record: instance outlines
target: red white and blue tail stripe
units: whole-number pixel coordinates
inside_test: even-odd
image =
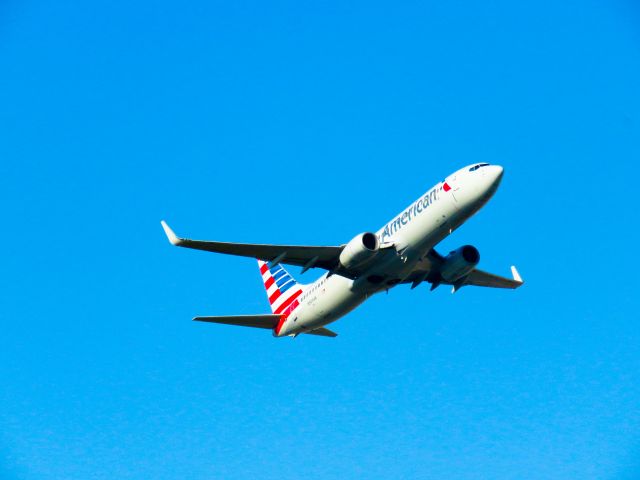
[[[258,260],[259,268],[273,314],[282,314],[288,316],[298,305],[298,298],[302,292],[303,288],[301,284],[297,283],[293,277],[279,264],[270,268],[268,264],[262,260]]]

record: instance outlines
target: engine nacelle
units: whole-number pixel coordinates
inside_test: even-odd
[[[480,258],[479,251],[474,247],[470,245],[465,245],[453,251],[448,255],[445,258],[440,270],[441,277],[447,282],[453,283],[471,272],[479,262]]]
[[[361,266],[373,259],[377,255],[379,247],[379,242],[377,237],[374,233],[366,232],[358,235],[349,242],[342,251],[339,257],[339,261],[342,267],[348,269]]]

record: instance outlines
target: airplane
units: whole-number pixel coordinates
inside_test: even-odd
[[[325,327],[354,309],[375,293],[386,291],[400,284],[410,284],[412,290],[424,282],[431,284],[431,291],[441,285],[450,285],[454,293],[464,286],[474,286],[515,289],[524,283],[515,266],[511,267],[512,279],[495,275],[476,268],[481,257],[478,251],[473,245],[465,245],[443,256],[433,248],[481,209],[495,193],[503,176],[503,167],[487,163],[477,163],[458,170],[430,189],[376,232],[365,232],[357,235],[347,243],[339,246],[310,246],[232,243],[195,240],[178,237],[163,219],[161,224],[171,244],[182,247],[258,259],[258,265],[271,308],[271,314],[225,316],[197,316],[193,320],[198,321],[270,329],[275,337],[295,337],[302,334],[336,337],[336,333]],[[311,284],[299,284],[284,268],[283,264],[302,267],[301,274],[314,267],[327,270],[321,277]]]

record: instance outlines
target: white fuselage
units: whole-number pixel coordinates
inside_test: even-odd
[[[351,311],[373,294],[393,287],[407,278],[434,247],[480,209],[494,194],[500,182],[503,170],[499,166],[482,164],[481,168],[469,166],[457,171],[430,189],[376,233],[381,246],[379,252],[366,269],[366,273],[355,280],[336,274],[325,274],[313,283],[303,287],[298,306],[283,323],[276,336],[296,335],[329,324]]]

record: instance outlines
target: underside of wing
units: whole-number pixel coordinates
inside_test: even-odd
[[[516,268],[512,266],[513,278],[509,278],[500,276],[477,269],[475,269],[464,279],[464,285],[473,285],[477,286],[499,288],[514,289],[519,287],[524,283],[515,269]]]
[[[260,315],[248,315],[226,316],[205,316],[192,318],[194,321],[198,321],[215,323],[231,325],[251,327],[257,328],[272,329],[276,326],[282,315],[268,314],[262,314]]]
[[[453,285],[455,291],[462,287],[468,285],[497,288],[514,289],[519,287],[524,283],[515,267],[511,266],[512,278],[505,277],[497,275],[475,268],[470,272],[464,276],[452,282],[447,281],[442,278],[441,271],[445,258],[434,250],[431,250],[427,256],[418,264],[416,268],[403,283],[412,283],[412,289],[424,281],[431,283],[433,289],[442,284],[447,285]]]
[[[318,267],[329,270],[337,269],[339,262],[339,255],[345,246],[305,246],[237,243],[195,240],[178,237],[163,220],[162,225],[169,240],[173,245],[188,248],[226,254],[262,259],[268,261],[293,265],[304,267],[305,270],[309,268]]]

